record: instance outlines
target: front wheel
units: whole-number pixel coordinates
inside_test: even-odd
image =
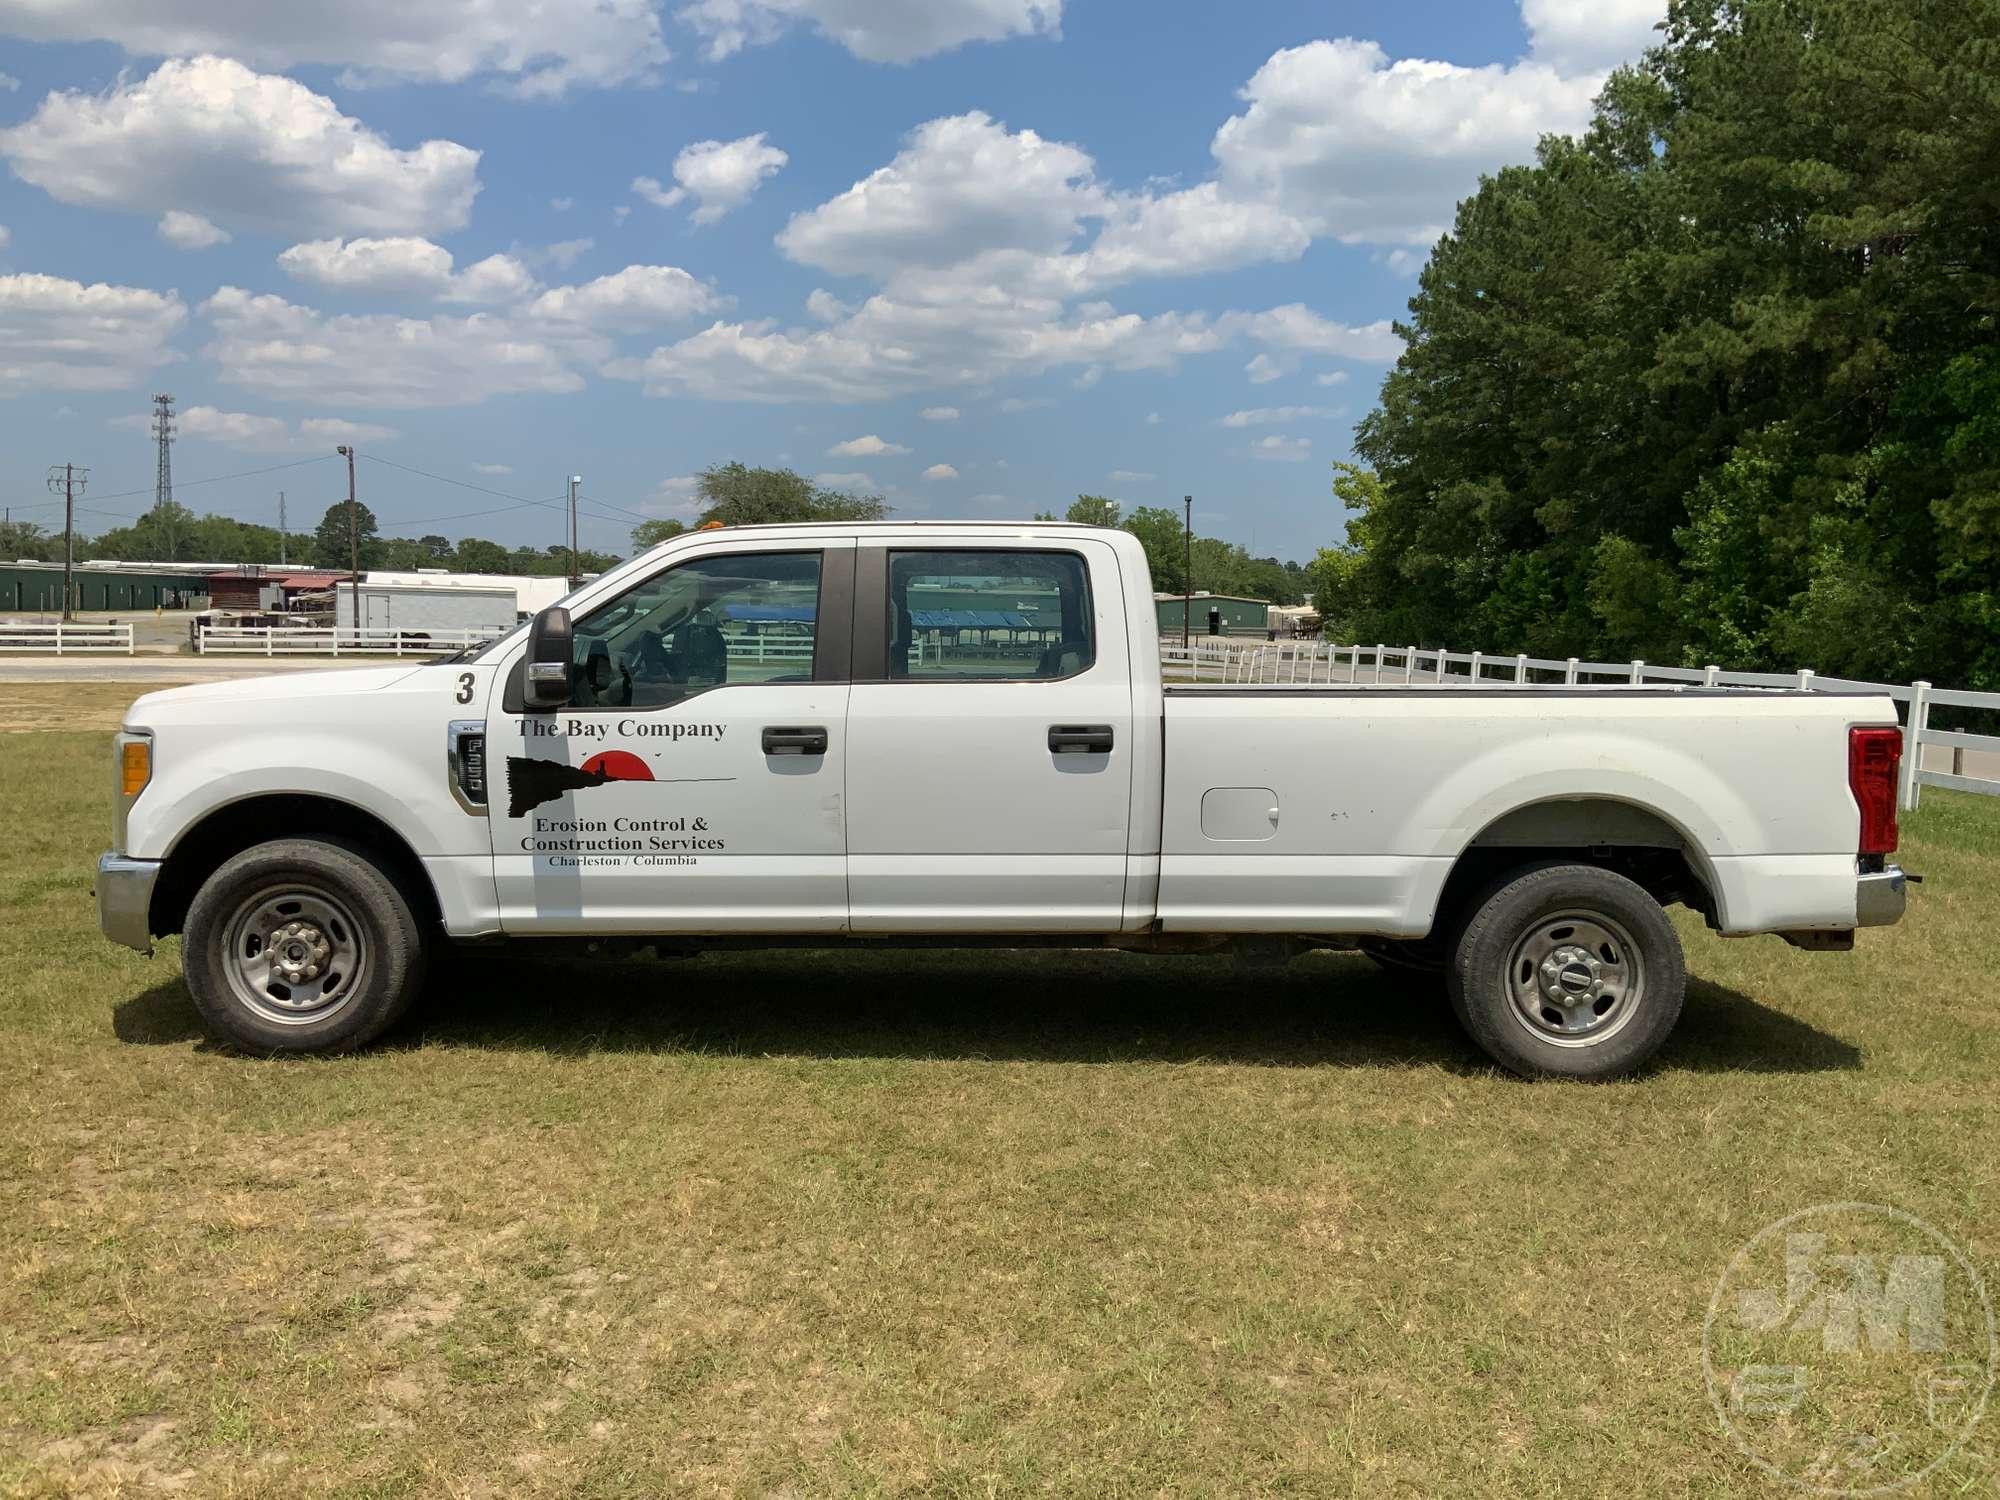
[[[1656,1053],[1678,1021],[1685,992],[1685,968],[1679,940],[1658,903],[1635,882],[1609,871],[1586,865],[1546,865],[1513,872],[1486,890],[1457,938],[1447,976],[1452,1003],[1466,1032],[1498,1063],[1519,1075],[1602,1079],[1635,1071]]]
[[[237,1047],[260,1053],[342,1052],[367,1044],[398,1020],[422,984],[424,935],[403,892],[364,849],[341,843],[286,838],[254,846],[225,862],[201,887],[189,909],[182,950],[186,983],[212,1035]]]

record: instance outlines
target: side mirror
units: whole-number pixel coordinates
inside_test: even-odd
[[[538,613],[530,627],[523,682],[523,706],[530,711],[550,711],[567,706],[572,698],[573,633],[570,612],[562,606],[552,606]]]

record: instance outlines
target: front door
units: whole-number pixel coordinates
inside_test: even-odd
[[[736,540],[673,563],[604,601],[579,606],[574,623],[574,683],[570,705],[556,712],[523,712],[518,660],[505,670],[508,684],[489,720],[490,812],[502,926],[517,933],[690,933],[841,931],[846,922],[844,798],[848,638],[853,546],[839,540],[789,547]]]
[[[1134,745],[1131,673],[1125,656],[1122,589],[1112,548],[1084,537],[1067,546],[925,546],[919,536],[857,551],[854,658],[848,737],[849,900],[856,932],[1117,932],[1124,905]]]

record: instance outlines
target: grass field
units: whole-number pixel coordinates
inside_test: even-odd
[[[730,956],[628,969],[490,957],[442,963],[422,1010],[378,1051],[337,1061],[247,1061],[204,1044],[171,945],[148,962],[96,934],[90,868],[108,833],[106,737],[97,731],[0,736],[0,1085],[0,1487],[32,1495],[163,1491],[239,1495],[1075,1494],[1748,1495],[1779,1492],[1722,1433],[1701,1379],[1702,1319],[1723,1266],[1760,1227],[1811,1204],[1859,1198],[1909,1209],[1994,1266],[2000,1118],[2000,807],[1937,793],[1906,827],[1904,863],[1928,875],[1906,924],[1838,957],[1715,939],[1683,920],[1694,980],[1683,1025],[1656,1071],[1616,1086],[1524,1085],[1482,1064],[1431,989],[1333,954],[1244,980],[1224,961],[1043,954]],[[1918,1493],[1994,1493],[1996,1418]]]

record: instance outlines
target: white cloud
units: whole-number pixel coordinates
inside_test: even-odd
[[[835,323],[850,315],[853,310],[852,306],[825,290],[817,288],[807,296],[806,306],[809,316],[823,323]]]
[[[704,507],[698,492],[699,475],[681,475],[662,479],[636,507],[641,513],[651,516],[668,517],[692,521]]]
[[[938,481],[959,478],[959,470],[947,463],[937,463],[925,469],[921,477],[927,481]]]
[[[609,333],[624,328],[659,325],[717,311],[727,306],[729,300],[678,266],[633,265],[577,286],[557,287],[543,293],[528,306],[527,314],[534,318],[599,326]]]
[[[1283,377],[1288,371],[1286,364],[1280,362],[1267,353],[1260,352],[1246,364],[1245,371],[1252,384],[1265,384]]]
[[[549,204],[551,211],[558,213],[566,213],[574,206],[574,197],[566,196],[558,196],[550,199]]]
[[[475,463],[470,466],[474,471],[489,477],[504,477],[514,472],[511,466],[499,463]]]
[[[703,140],[684,148],[676,157],[672,170],[677,186],[669,191],[656,179],[644,176],[633,179],[631,191],[656,207],[671,208],[692,196],[697,205],[692,215],[693,223],[704,225],[715,222],[750,199],[765,180],[781,169],[789,159],[788,153],[766,144],[766,135],[762,132],[731,141]]]
[[[1145,419],[1146,425],[1152,426],[1156,426],[1161,424],[1163,420],[1161,413],[1154,411],[1148,413]]]
[[[182,440],[209,442],[243,451],[265,453],[328,451],[341,444],[381,443],[395,439],[400,434],[390,427],[335,418],[307,418],[294,423],[278,418],[197,405],[185,408],[176,416]],[[114,419],[113,425],[144,431],[150,428],[151,416],[143,413]]]
[[[645,201],[661,208],[670,208],[679,203],[685,195],[679,188],[668,190],[655,178],[648,176],[638,176],[633,179],[630,190]]]
[[[513,317],[494,314],[408,318],[379,314],[330,316],[279,298],[225,285],[201,306],[213,333],[202,352],[219,366],[222,380],[274,399],[332,401],[363,407],[468,405],[500,394],[569,394],[584,384],[575,366],[608,358],[609,342],[582,329],[524,325]]]
[[[586,254],[595,247],[595,241],[588,236],[556,242],[537,248],[515,245],[510,252],[529,265],[548,265],[560,270],[567,270]]]
[[[1335,370],[1321,373],[1315,377],[1315,383],[1320,386],[1325,387],[1335,386],[1346,383],[1350,377],[1346,370]]]
[[[833,445],[827,450],[830,456],[847,457],[864,457],[882,455],[902,455],[913,451],[906,446],[887,442],[872,433]]]
[[[1053,398],[1047,397],[1008,397],[998,403],[997,409],[1004,414],[1018,414],[1055,405]]]
[[[347,4],[283,3],[279,0],[7,0],[0,4],[0,24],[8,33],[40,41],[110,41],[136,57],[220,54],[274,70],[312,64],[348,67],[362,84],[377,76],[455,83],[483,75],[508,92],[530,97],[555,96],[572,87],[609,86],[644,80],[668,60],[654,0],[354,0]]]
[[[1662,41],[1655,29],[1665,16],[1665,0],[1521,0],[1522,19],[1530,35],[1531,53],[1536,59],[1567,73],[1602,72],[1620,63],[1636,60],[1644,51]]]
[[[1287,406],[1239,410],[1222,417],[1220,426],[1238,429],[1256,426],[1282,425],[1298,421],[1331,418],[1337,414],[1333,409],[1314,406],[1295,405]]]
[[[0,396],[42,393],[51,390],[109,391],[132,385],[149,371],[176,358],[169,343],[187,317],[187,310],[176,293],[98,283],[87,285],[54,276],[26,273],[0,276]]]
[[[1310,456],[1311,440],[1304,438],[1293,438],[1273,434],[1252,443],[1248,451],[1252,458],[1263,460],[1290,462],[1304,461]]]
[[[11,243],[11,232],[6,225],[0,225],[0,251],[4,251]]]
[[[156,231],[161,239],[171,245],[184,250],[200,250],[229,242],[232,236],[202,216],[177,210],[171,210],[162,216]]]
[[[1151,481],[1157,477],[1154,473],[1121,469],[1114,469],[1108,473],[1107,479],[1113,483],[1126,484],[1135,484]]]
[[[419,237],[398,237],[381,239],[323,240],[296,244],[277,256],[278,264],[294,279],[328,289],[357,294],[386,295],[420,293],[458,303],[496,303],[516,300],[535,290],[536,280],[521,261],[511,254],[496,254],[455,272],[453,255],[443,247]]]
[[[829,200],[792,218],[777,240],[787,257],[832,273],[870,277],[881,288],[855,307],[819,290],[806,303],[818,327],[785,327],[772,320],[716,324],[643,360],[618,360],[606,373],[644,381],[648,393],[729,399],[859,401],[1071,368],[1085,387],[1109,371],[1172,368],[1180,359],[1246,340],[1280,352],[1285,364],[1267,358],[1276,375],[1310,352],[1374,359],[1397,352],[1387,324],[1352,330],[1297,306],[1263,312],[1127,314],[1091,295],[1121,278],[1199,271],[1298,251],[1303,234],[1209,185],[1159,196],[1115,193],[1099,183],[1088,153],[975,113],[927,121],[911,132],[893,160]]]
[[[884,279],[909,267],[942,267],[960,264],[977,255],[1009,250],[1051,254],[1062,250],[1079,232],[1084,217],[1104,211],[1107,196],[1092,182],[1093,160],[1080,148],[1044,139],[1031,130],[1011,133],[984,113],[934,119],[915,128],[894,160],[830,200],[792,219],[778,237],[779,248],[793,260],[839,274],[868,274]]]
[[[677,11],[677,17],[706,39],[711,60],[723,59],[746,46],[769,44],[794,25],[805,24],[868,62],[906,63],[975,41],[997,41],[1024,35],[1059,36],[1063,0],[696,0]]]
[[[873,479],[867,473],[853,472],[816,473],[813,477],[813,483],[824,488],[849,491],[858,490],[871,490],[876,487]]]
[[[21,88],[20,80],[11,75],[0,71],[0,91],[12,93],[17,91]]]
[[[1311,42],[1272,54],[1241,91],[1249,107],[1219,127],[1211,145],[1226,190],[1293,215],[1314,232],[1352,243],[1428,246],[1450,222],[1456,201],[1475,189],[1480,173],[1511,161],[1530,160],[1541,134],[1576,130],[1585,123],[1602,75],[1567,76],[1543,61],[1471,68],[1421,59],[1392,60],[1376,42],[1344,38]]]
[[[957,406],[932,406],[923,408],[919,414],[923,420],[934,422],[948,422],[957,421],[962,414]]]
[[[150,215],[181,211],[232,229],[284,234],[298,231],[398,235],[463,226],[477,192],[479,152],[448,141],[430,140],[411,150],[398,149],[303,85],[212,56],[169,60],[143,80],[122,79],[107,93],[52,92],[25,123],[0,132],[0,151],[18,176],[67,204]]]

